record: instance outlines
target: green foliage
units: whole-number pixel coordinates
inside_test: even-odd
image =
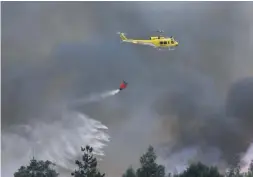
[[[33,158],[30,162],[29,166],[22,166],[17,170],[19,171],[14,173],[14,177],[57,177],[59,174],[51,167],[56,165],[47,160],[48,161],[37,161],[37,160]]]
[[[131,166],[126,170],[125,175],[124,173],[122,177],[136,177],[136,174],[133,168]]]
[[[237,157],[236,162],[236,163],[230,167],[228,171],[225,175],[225,177],[244,177],[242,176],[246,175],[241,173],[241,168],[239,164],[240,161]]]
[[[149,146],[146,153],[140,157],[140,167],[136,171],[130,166],[122,176],[123,177],[253,177],[253,160],[252,160],[247,173],[241,173],[241,169],[239,163],[231,167],[225,175],[225,176],[219,174],[217,167],[209,167],[201,163],[192,164],[183,172],[181,174],[173,175],[170,173],[165,176],[165,167],[156,163],[157,157],[152,146]],[[75,160],[75,162],[78,167],[79,168],[70,174],[75,177],[103,177],[106,175],[100,173],[97,167],[97,160],[93,154],[93,147],[87,146],[84,148],[81,147],[81,151],[83,152],[82,161]],[[38,161],[33,158],[28,166],[21,166],[18,171],[14,173],[14,177],[57,177],[60,175],[52,167],[56,165],[49,161]]]
[[[249,166],[248,172],[249,172],[253,173],[253,160],[251,160],[251,162]]]
[[[221,173],[220,175],[217,168],[215,167],[208,167],[201,163],[196,163],[198,164],[191,164],[187,170],[186,170],[182,173],[176,176],[181,177],[222,177]]]
[[[70,174],[75,177],[104,177],[105,174],[102,174],[98,171],[97,166],[97,160],[93,155],[93,148],[87,145],[86,148],[82,148],[81,146],[81,151],[83,152],[82,161],[83,162],[76,160],[76,162],[75,162],[79,169]]]
[[[149,147],[146,153],[140,158],[140,162],[141,166],[138,170],[137,168],[137,176],[140,177],[165,177],[165,167],[156,163],[156,159],[157,157],[152,146],[149,146]]]
[[[248,172],[244,175],[247,177],[253,177],[253,160],[252,160],[249,167]]]
[[[241,173],[241,168],[239,164],[238,166],[239,162],[237,165],[231,167],[227,173],[226,173],[225,177],[253,177],[253,162],[252,160],[249,166],[248,171],[249,172],[243,173]]]

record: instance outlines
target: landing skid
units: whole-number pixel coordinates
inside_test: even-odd
[[[175,50],[175,48],[157,48],[157,50],[162,51],[169,50],[170,51]]]

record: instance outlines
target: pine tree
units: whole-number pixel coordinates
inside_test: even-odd
[[[55,166],[55,164],[47,160],[48,161],[37,161],[34,157],[32,158],[34,159],[30,160],[30,164],[26,167],[25,166],[21,166],[18,170],[19,171],[14,173],[14,177],[57,177],[60,175],[51,167]]]
[[[248,172],[244,174],[244,177],[253,177],[253,161],[252,159],[248,169]]]
[[[93,148],[87,145],[86,148],[81,147],[81,151],[83,152],[82,158],[82,162],[78,160],[75,161],[76,165],[78,166],[78,170],[76,170],[70,174],[73,176],[76,177],[103,177],[106,175],[100,173],[97,168],[97,159],[94,157],[93,152]]]
[[[236,162],[233,166],[232,164],[228,171],[225,175],[225,177],[242,177],[245,175],[241,174],[240,160],[239,162],[238,158]]]
[[[140,167],[137,171],[137,176],[140,177],[164,177],[165,175],[165,167],[156,163],[156,159],[157,157],[152,146],[149,146],[149,147],[146,153],[142,155],[140,159],[141,169]]]
[[[251,162],[249,166],[248,172],[252,173],[253,175],[253,160],[251,160]]]
[[[200,163],[195,164],[191,164],[187,170],[186,170],[182,173],[176,176],[179,177],[222,177],[221,173],[220,175],[217,168],[215,167],[208,167],[203,164],[199,162]]]
[[[122,177],[136,177],[136,174],[133,168],[132,167],[131,165],[126,171],[125,174],[124,173]]]

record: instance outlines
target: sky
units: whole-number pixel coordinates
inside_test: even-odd
[[[100,154],[104,154],[99,168],[109,176],[118,177],[131,165],[138,167],[139,156],[145,152],[149,144],[153,145],[158,153],[159,161],[165,165],[168,170],[183,166],[190,161],[200,160],[207,164],[216,164],[222,167],[235,163],[237,158],[244,158],[250,147],[253,122],[252,118],[253,92],[253,50],[253,2],[248,2],[1,2],[2,20],[2,124],[2,176],[9,176],[21,165],[28,162],[32,154],[42,159],[50,159],[60,165],[62,176],[69,176],[69,170],[73,169],[72,163],[78,155],[80,146],[88,143],[94,146]],[[165,30],[166,35],[175,37],[179,42],[179,47],[173,51],[158,51],[150,47],[125,44],[121,44],[117,31],[125,32],[129,38],[147,38],[159,29]],[[94,103],[67,108],[65,105],[75,100],[84,98],[110,90],[117,89],[123,79],[129,83],[128,88],[119,94]],[[14,148],[18,144],[20,148]]]

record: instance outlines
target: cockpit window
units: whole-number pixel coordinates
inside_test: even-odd
[[[174,40],[171,40],[171,44],[174,44]]]

